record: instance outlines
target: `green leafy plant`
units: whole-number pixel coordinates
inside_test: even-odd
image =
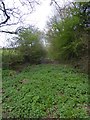
[[[88,102],[88,97],[90,96],[88,92],[88,86],[89,88],[88,81],[88,77],[85,73],[80,73],[76,70],[68,66],[60,65],[54,65],[49,64],[45,65],[35,65],[29,66],[20,73],[18,74],[11,70],[4,70],[2,71],[3,75],[3,94],[2,98],[3,102],[2,101],[3,113],[3,118],[5,114],[6,115],[8,115],[5,117],[12,118],[21,118],[19,117],[26,118],[43,118],[47,117],[62,118],[88,118],[89,116],[87,110],[88,112],[88,106],[87,108]],[[14,75],[9,75],[12,73]]]

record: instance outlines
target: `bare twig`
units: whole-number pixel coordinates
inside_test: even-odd
[[[18,1],[12,0],[12,4],[10,6],[11,7],[7,7],[7,4],[6,1],[2,0],[0,0],[0,32],[3,32],[13,34],[14,32],[14,34],[17,32],[9,31],[11,32],[4,30],[5,26],[10,26],[17,25],[21,24],[25,22],[24,17],[27,18],[25,17],[32,13],[34,9],[36,4],[38,4],[40,3],[36,0],[19,0],[19,3],[16,2]],[[25,8],[25,10],[22,9]],[[9,3],[8,5],[9,6]]]
[[[7,13],[6,6],[5,8],[5,3],[3,1],[1,2],[3,6],[3,9],[1,9],[5,15],[6,17],[6,18],[2,23],[1,21],[0,25],[7,23],[7,22],[10,18],[10,17]]]
[[[12,34],[18,34],[18,32],[14,31],[16,32],[12,31],[5,31],[4,30],[0,31],[0,32]]]

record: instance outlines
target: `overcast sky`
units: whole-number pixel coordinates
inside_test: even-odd
[[[28,24],[30,24],[34,25],[40,29],[41,30],[45,29],[45,26],[48,19],[53,15],[54,11],[53,7],[51,6],[50,5],[51,0],[41,0],[41,5],[39,5],[36,7],[36,11],[31,14],[25,18],[25,22]],[[6,34],[2,34],[0,33],[1,38],[0,42],[0,46],[5,46],[7,44],[6,41],[6,40],[9,36]],[[67,2],[67,0],[59,0],[59,2],[62,6],[63,3]],[[11,0],[5,0],[9,2],[8,4],[8,6],[11,2],[9,1],[13,1]],[[18,26],[14,27],[13,28],[13,29],[17,29],[15,28]],[[8,29],[12,29],[12,27],[10,28]],[[68,1],[73,1],[71,0],[70,0]]]

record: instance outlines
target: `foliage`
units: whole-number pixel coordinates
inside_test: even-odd
[[[51,118],[89,118],[87,110],[89,92],[88,94],[88,76],[85,74],[80,73],[74,69],[70,67],[62,65],[51,65],[47,64],[49,65],[35,65],[29,66],[20,73],[18,75],[17,72],[10,70],[3,70],[2,74],[3,76],[3,95],[2,99],[3,101],[2,105],[3,109],[3,117],[14,118],[44,118],[42,117]]]
[[[19,36],[17,39],[18,39],[18,43],[19,45],[18,49],[21,55],[23,55],[24,61],[26,62],[35,63],[39,63],[42,57],[45,56],[45,52],[41,41],[40,38],[41,34],[38,30],[31,28],[27,28],[25,29],[20,31]]]
[[[75,3],[75,5],[73,2],[74,6],[75,7],[68,6],[68,10],[67,8],[68,13],[64,18],[59,20],[57,15],[57,19],[53,21],[51,21],[52,23],[52,25],[48,31],[47,36],[49,44],[50,42],[49,51],[51,55],[54,59],[63,60],[69,60],[75,58],[76,58],[76,59],[81,57],[83,53],[84,54],[85,54],[87,49],[88,43],[88,39],[87,37],[89,33],[87,33],[86,28],[86,20],[85,16],[87,16],[87,14],[85,15],[83,11],[84,11],[82,6],[86,6],[85,5],[84,3],[80,5],[80,4]],[[82,9],[82,13],[81,11]]]
[[[6,49],[2,49],[2,64],[3,68],[9,68],[13,65],[14,67],[14,65],[19,63],[19,64],[23,62],[23,56],[19,54],[17,50],[12,48],[11,49],[9,48],[4,48]]]
[[[44,50],[42,42],[40,38],[41,34],[39,31],[33,28],[23,28],[23,29],[19,31],[18,37],[15,37],[13,38],[16,43],[16,46],[18,47],[13,46],[16,48],[9,48],[3,49],[2,59],[3,63],[3,67],[7,67],[17,65],[15,64],[20,64],[30,62],[28,63],[34,64],[32,63],[36,64],[40,63],[41,59],[45,56],[45,50]]]

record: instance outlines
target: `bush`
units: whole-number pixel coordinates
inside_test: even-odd
[[[2,61],[3,68],[15,66],[17,64],[21,64],[25,63],[36,64],[40,63],[42,58],[45,56],[45,52],[42,42],[40,41],[40,37],[41,33],[37,30],[30,28],[26,28],[25,30],[25,28],[21,30],[16,38],[14,36],[14,40],[16,40],[17,46],[16,48],[11,48],[3,49],[2,59],[3,63]]]
[[[81,27],[80,22],[80,18],[77,16],[73,16],[71,17],[69,16],[63,20],[61,20],[56,23],[54,22],[52,25],[52,31],[50,31],[51,29],[48,31],[48,40],[50,44],[49,49],[50,55],[51,53],[52,58],[59,60],[65,60],[65,61],[69,60],[76,59],[80,58],[81,55],[85,53],[86,49],[87,49],[85,45],[86,43],[86,37],[85,39],[84,35],[87,36],[86,32],[85,32],[84,28]]]
[[[19,53],[12,49],[11,49],[7,48],[9,49],[4,49],[2,55],[2,67],[5,68],[10,68],[10,67],[15,65],[18,64],[22,63],[23,61],[23,56],[19,54]]]
[[[24,62],[35,63],[40,63],[41,58],[45,56],[45,52],[42,42],[40,40],[41,33],[37,30],[31,29],[32,28],[28,28],[20,32],[18,39],[19,40],[19,44],[20,46],[18,48],[19,53],[23,56],[24,60]]]
[[[42,57],[43,58],[45,56],[45,52],[43,48],[40,44],[36,44],[32,46],[23,46],[21,45],[18,50],[19,50],[20,53],[23,57],[23,61],[24,63],[28,62],[32,64],[36,64],[40,63]]]

